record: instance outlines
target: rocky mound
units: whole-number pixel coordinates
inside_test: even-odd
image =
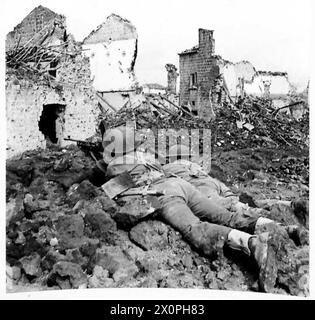
[[[257,291],[257,270],[253,260],[226,250],[212,261],[196,252],[184,241],[179,233],[158,219],[159,216],[135,215],[137,209],[131,210],[130,202],[117,203],[105,197],[101,189],[86,179],[86,174],[95,163],[74,146],[61,150],[32,151],[24,153],[20,159],[7,161],[6,197],[7,203],[7,240],[6,245],[7,267],[7,291],[38,290],[76,288],[137,287],[200,288]],[[300,295],[308,295],[308,246],[298,247],[289,239],[282,244],[276,292],[285,294]],[[283,214],[291,214],[280,209],[277,213],[277,220]]]

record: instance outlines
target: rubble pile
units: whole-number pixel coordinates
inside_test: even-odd
[[[213,123],[201,118],[197,117],[193,115],[187,110],[169,101],[164,101],[163,96],[150,96],[148,95],[145,101],[136,106],[131,107],[129,106],[125,106],[115,113],[112,112],[102,116],[102,119],[107,123],[109,127],[115,127],[124,124],[129,121],[133,121],[136,123],[137,129],[155,128],[162,129],[166,129],[170,128],[174,129],[191,128],[211,128]]]
[[[155,216],[149,215],[145,216],[137,215],[130,208],[130,202],[135,203],[142,198],[130,197],[129,201],[116,202],[106,197],[101,188],[94,185],[84,175],[94,166],[94,162],[75,146],[70,146],[65,149],[50,149],[25,152],[19,159],[7,161],[6,197],[7,203],[7,227],[6,238],[7,266],[7,287],[10,292],[20,291],[79,288],[134,287],[199,288],[257,291],[257,270],[252,260],[245,256],[234,256],[229,250],[212,261],[200,255],[183,240],[180,234]],[[283,253],[290,260],[290,264],[284,263],[279,266],[279,280],[275,293],[307,295],[308,246],[296,247],[292,241]]]
[[[301,119],[297,120],[290,116],[275,109],[272,105],[271,99],[247,97],[236,104],[225,104],[216,110],[216,118],[211,121],[207,119],[192,115],[188,110],[174,104],[171,109],[163,104],[163,99],[159,98],[153,99],[148,97],[146,102],[132,108],[126,106],[115,113],[108,113],[102,116],[102,118],[110,128],[124,124],[128,121],[135,121],[137,129],[148,128],[156,128],[160,129],[203,128],[211,129],[212,149],[221,151],[234,150],[246,148],[259,148],[264,147],[277,148],[279,147],[305,149],[309,147],[309,114],[308,109],[303,115]],[[306,101],[300,102],[306,104]]]
[[[280,161],[280,159],[273,159],[272,163],[268,165],[266,171],[270,173],[275,175],[279,180],[279,181],[283,181],[288,182],[293,180],[295,181],[299,181],[307,185],[309,184],[309,156],[302,156],[298,158],[296,157],[288,157]]]
[[[278,189],[277,185],[285,185],[308,198],[309,172],[309,163],[308,150],[301,150],[266,148],[247,148],[237,150],[216,152],[212,154],[210,175],[214,176],[229,185],[233,185],[237,186],[241,183],[245,183],[245,181],[261,181],[266,182],[273,181],[275,185],[275,191]],[[261,187],[266,187],[263,183]]]
[[[291,116],[276,110],[272,105],[271,100],[263,98],[244,97],[246,98],[235,104],[227,104],[217,109],[215,125],[212,128],[212,135],[214,148],[219,148],[223,150],[233,150],[242,148],[269,147],[277,148],[280,147],[292,147],[300,149],[309,148],[309,112],[307,111],[300,120],[296,120]]]

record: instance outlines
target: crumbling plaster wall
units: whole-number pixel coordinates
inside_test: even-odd
[[[38,124],[43,110],[43,106],[47,104],[61,104],[66,106],[64,118],[64,125],[63,138],[70,136],[73,138],[83,140],[93,135],[96,131],[98,111],[97,107],[91,103],[91,98],[84,92],[79,89],[71,90],[66,90],[62,93],[58,93],[46,86],[36,84],[26,80],[27,81],[19,81],[18,86],[12,82],[7,82],[6,91],[7,135],[7,156],[8,158],[28,150],[46,147],[46,141],[44,136],[39,130]],[[61,147],[70,143],[66,141],[60,141]]]
[[[241,94],[240,79],[244,79],[244,81],[251,81],[255,75],[256,71],[254,67],[250,62],[246,61],[242,61],[234,63],[227,61],[223,61],[225,62],[220,62],[220,72],[223,76],[228,90],[231,97],[235,97]]]
[[[291,89],[291,85],[289,81],[286,73],[278,72],[256,71],[253,65],[248,61],[242,61],[235,63],[230,62],[222,59],[219,63],[220,67],[220,73],[222,74],[228,90],[231,97],[236,97],[242,95],[242,91],[247,94],[261,97],[267,95],[272,98],[275,97],[288,95]]]
[[[93,85],[96,90],[101,92],[116,91],[126,91],[135,87],[136,81],[132,66],[132,65],[137,44],[135,39],[116,41],[109,43],[101,43],[85,45],[82,47],[86,50],[85,53],[90,59],[91,65],[91,72],[93,81]]]
[[[103,24],[99,26],[97,30],[92,32],[88,37],[83,40],[83,48],[86,56],[90,58],[91,76],[93,81],[93,85],[96,90],[100,92],[123,91],[134,89],[137,83],[134,71],[134,67],[137,54],[137,33],[135,27],[128,21],[116,15],[110,15]]]
[[[269,93],[271,98],[275,97],[284,96],[289,94],[291,90],[291,85],[288,79],[287,74],[283,73],[276,73],[268,72],[260,73],[258,72],[253,78],[252,82],[244,82],[244,90],[247,94],[251,95],[260,96],[264,96],[266,93],[266,89]]]

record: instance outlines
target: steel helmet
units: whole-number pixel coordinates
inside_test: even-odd
[[[173,160],[177,160],[178,157],[187,157],[192,156],[192,152],[191,154],[189,147],[185,145],[179,144],[175,144],[177,145],[173,145],[169,150],[169,153],[168,158],[172,159]]]
[[[104,134],[103,141],[104,152],[110,154],[114,154],[116,158],[116,156],[120,156],[135,150],[145,141],[145,137],[141,137],[134,129],[133,127],[129,126],[121,126],[109,130]]]

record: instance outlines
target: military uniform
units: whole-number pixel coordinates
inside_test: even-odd
[[[195,247],[207,255],[211,255],[214,250],[216,242],[220,240],[226,242],[228,239],[228,235],[232,229],[237,229],[252,234],[254,233],[256,223],[259,216],[248,215],[241,213],[228,211],[223,207],[217,204],[210,198],[208,198],[190,183],[179,177],[172,177],[172,174],[165,173],[162,167],[159,163],[155,162],[143,152],[132,152],[125,155],[117,157],[108,164],[107,171],[107,177],[112,178],[124,172],[129,172],[138,187],[149,185],[152,189],[164,193],[159,199],[162,206],[161,216],[164,220],[182,233],[185,238]],[[248,253],[248,248],[241,248]]]
[[[230,211],[240,213],[238,214],[251,215],[257,217],[260,215],[263,209],[259,208],[251,208],[246,204],[239,201],[239,197],[232,192],[225,184],[217,179],[210,176],[197,164],[187,160],[177,160],[163,166],[163,169],[167,175],[173,175],[181,178],[187,181],[197,188],[199,191],[218,205],[221,206]]]
[[[222,248],[224,244],[232,248],[253,256],[258,264],[260,272],[259,277],[261,287],[265,292],[273,288],[276,278],[276,269],[274,249],[268,245],[268,232],[258,236],[253,236],[258,217],[237,212],[231,212],[216,203],[201,192],[189,182],[164,171],[161,165],[150,155],[141,151],[141,141],[137,138],[129,144],[130,132],[122,139],[122,132],[128,133],[128,129],[124,128],[120,130],[116,128],[103,139],[104,151],[104,159],[108,164],[106,175],[109,180],[127,172],[131,175],[136,187],[146,186],[162,194],[159,198],[161,206],[161,218],[180,232],[186,240],[203,254],[209,256],[216,252],[218,247]],[[112,136],[116,136],[120,146],[125,145],[121,153],[117,152],[108,162],[110,151],[114,148],[106,149],[107,145],[111,144]],[[137,147],[132,147],[133,143]]]

